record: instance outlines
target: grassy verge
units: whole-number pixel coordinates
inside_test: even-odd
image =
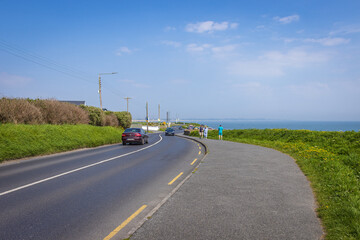
[[[310,181],[318,203],[317,213],[321,219],[326,231],[326,239],[360,239],[360,132],[324,132],[301,130],[271,129],[260,130],[250,129],[248,130],[230,130],[224,131],[224,140],[258,145],[276,149],[292,156]],[[218,139],[217,131],[209,131],[209,138]],[[196,131],[193,135],[198,136]]]
[[[92,147],[121,142],[121,135],[123,130],[119,128],[109,127],[99,127],[88,125],[28,125],[2,124],[0,127],[0,162],[7,160],[54,153],[87,147]]]

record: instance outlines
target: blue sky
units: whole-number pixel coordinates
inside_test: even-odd
[[[125,97],[131,97],[129,107],[134,118],[144,119],[146,101],[149,102],[150,118],[157,118],[158,104],[161,104],[161,117],[165,119],[167,110],[172,118],[225,118],[303,120],[360,120],[360,13],[360,1],[355,0],[331,1],[225,1],[133,1],[16,1],[0,0],[0,97],[39,98],[54,98],[60,100],[85,100],[88,105],[99,106],[98,73],[115,72],[119,74],[102,76],[103,107],[115,111],[126,111]]]

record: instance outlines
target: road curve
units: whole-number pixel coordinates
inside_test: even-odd
[[[180,138],[154,134],[150,134],[149,144],[143,145],[131,145],[123,146],[119,144],[32,159],[4,164],[0,165],[0,239],[121,239],[158,205],[193,169],[195,164],[191,165],[195,159],[199,159],[204,155],[197,143]]]

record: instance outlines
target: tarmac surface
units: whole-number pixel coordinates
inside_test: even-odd
[[[163,240],[173,240],[245,239],[321,239],[323,234],[322,226],[315,212],[316,205],[312,191],[308,181],[295,162],[291,157],[272,149],[257,146],[218,140],[202,139],[202,143],[206,144],[209,152],[198,167],[198,169],[156,213],[147,221],[131,236],[130,240]]]

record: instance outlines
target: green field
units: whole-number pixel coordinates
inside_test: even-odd
[[[326,239],[360,239],[360,133],[352,131],[350,132],[326,132],[302,130],[270,129],[261,130],[253,129],[246,130],[224,130],[224,140],[258,145],[276,149],[292,156],[310,181],[318,203],[318,207],[317,212],[323,223],[326,233]],[[218,139],[218,131],[209,131],[209,138]],[[198,132],[194,131],[190,135],[199,137]]]
[[[48,125],[0,124],[0,161],[15,159],[48,154],[72,150],[75,149],[100,146],[100,145],[117,143],[121,142],[121,136],[123,129],[115,127],[100,127],[88,125]]]

